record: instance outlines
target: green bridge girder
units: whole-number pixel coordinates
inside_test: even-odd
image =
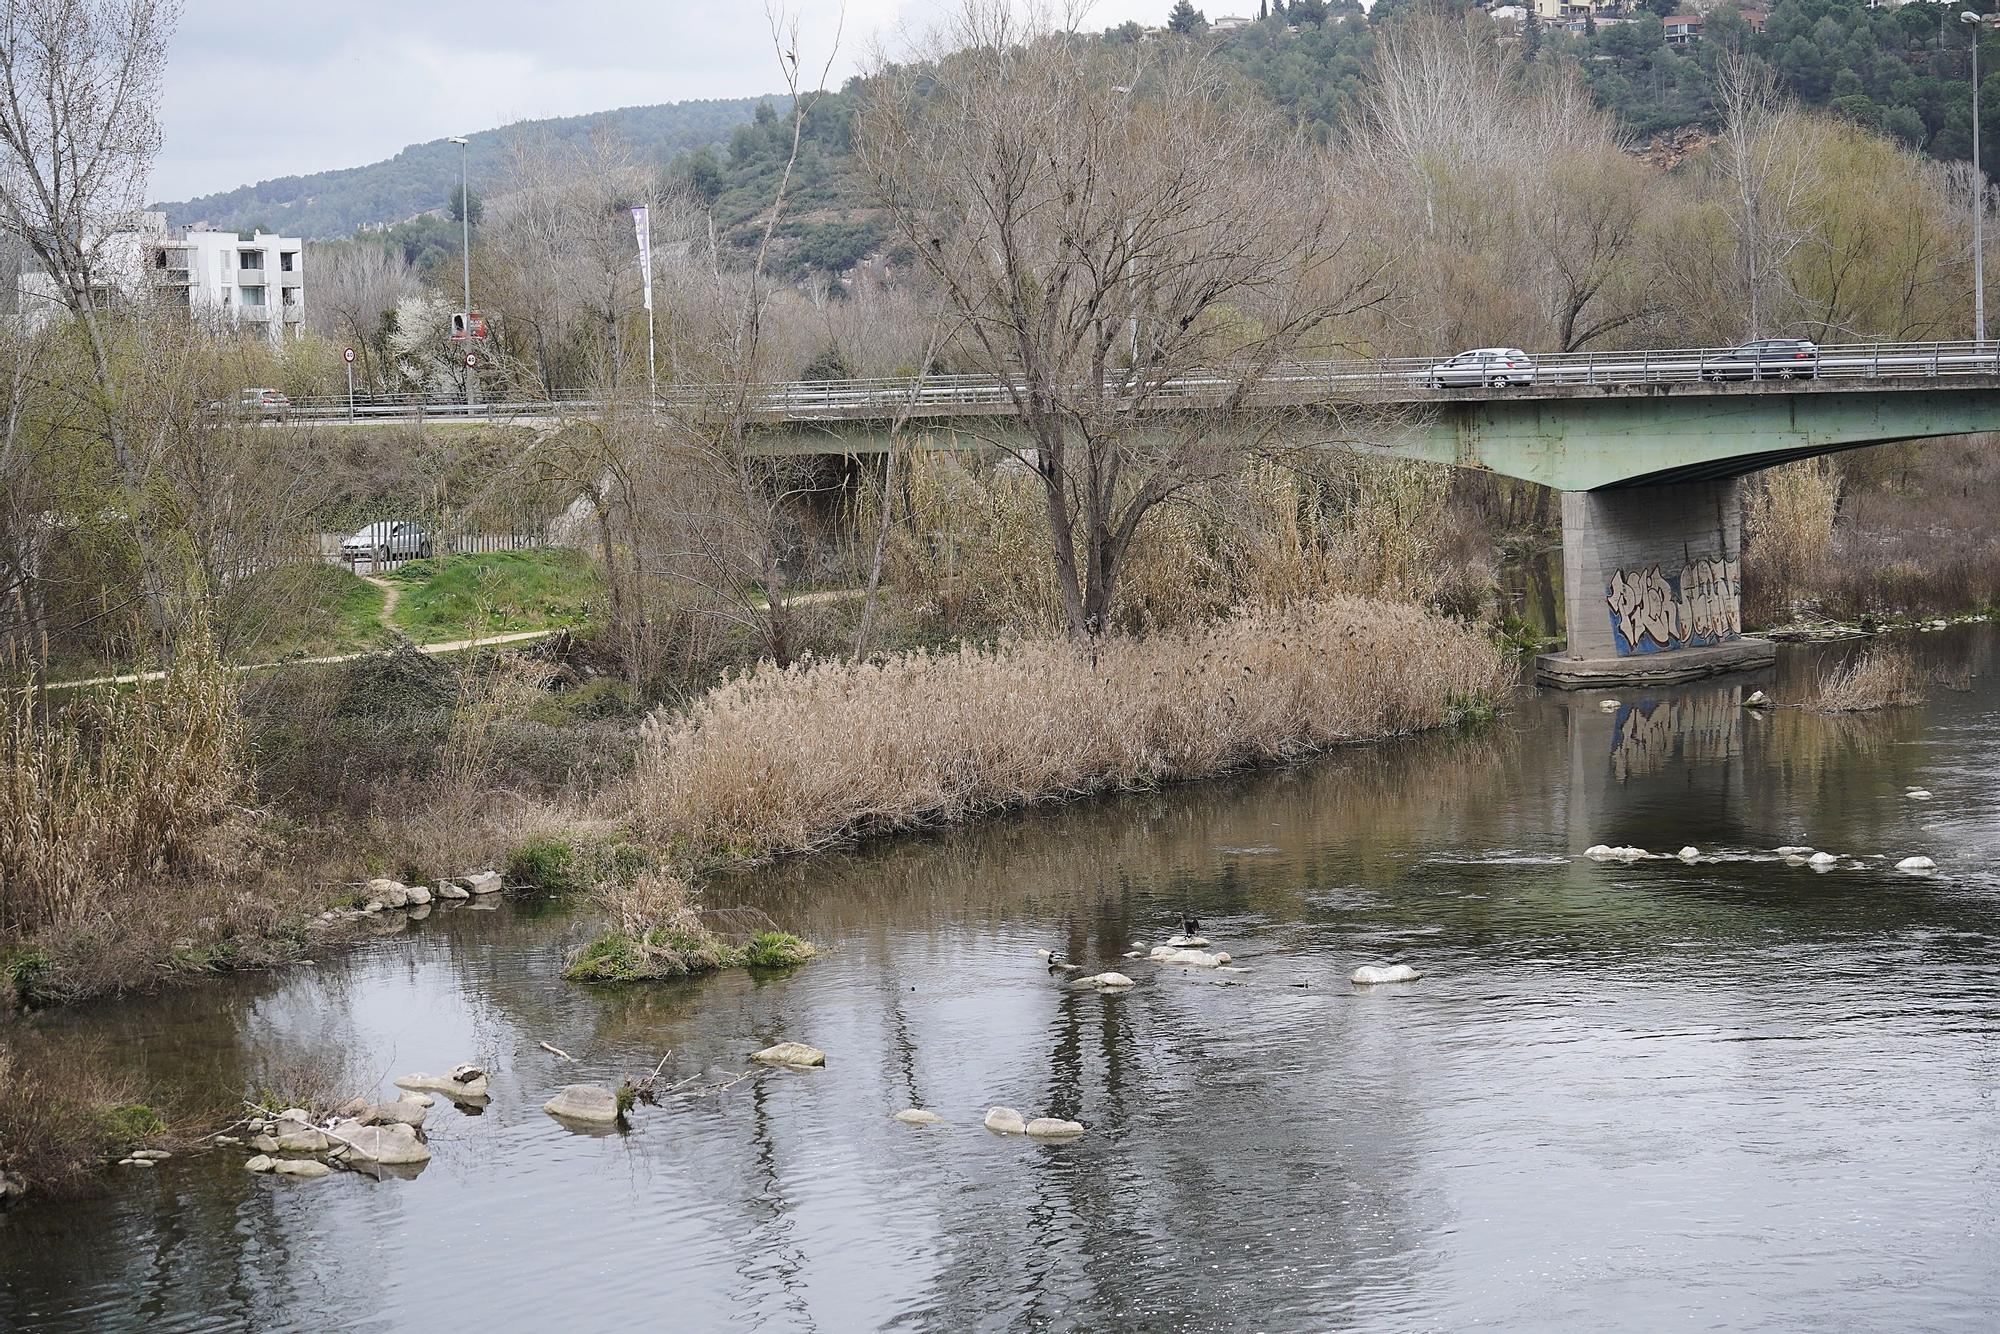
[[[1890,442],[2000,431],[2000,376],[1956,376],[1944,379],[1689,383],[1604,387],[1565,385],[1470,391],[1461,398],[1302,406],[1298,419],[1280,428],[1287,441],[1485,470],[1571,492],[1731,478],[1803,458]],[[763,447],[776,454],[882,454],[889,446],[882,423],[854,419],[766,427]],[[1015,421],[997,414],[913,423],[905,432],[906,448],[977,452],[1002,442],[1025,449],[1029,442]]]

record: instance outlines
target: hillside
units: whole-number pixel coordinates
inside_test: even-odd
[[[159,204],[175,225],[204,221],[219,227],[245,229],[255,226],[312,239],[345,237],[364,225],[389,224],[444,205],[459,176],[458,148],[445,139],[407,147],[393,158],[357,167],[281,178],[189,200]],[[472,180],[491,179],[502,170],[509,140],[522,135],[546,135],[558,141],[581,144],[602,127],[623,136],[645,157],[662,164],[693,149],[727,144],[733,129],[751,120],[760,98],[741,98],[642,106],[577,116],[524,122],[470,135],[469,167]]]

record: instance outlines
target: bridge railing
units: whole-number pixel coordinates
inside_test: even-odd
[[[1470,390],[1503,391],[1528,387],[1608,388],[1722,381],[1776,381],[1806,379],[1892,379],[2000,375],[2000,341],[1827,345],[1803,356],[1775,353],[1757,359],[1730,347],[1532,354],[1525,365],[1494,369],[1495,383],[1460,383],[1463,371],[1436,357],[1303,361],[1277,366],[1250,389],[1250,402],[1310,402],[1318,399],[1452,397]],[[751,387],[744,396],[746,409],[761,419],[884,418],[908,409],[913,416],[945,416],[956,410],[1009,410],[1015,403],[1007,383],[988,375],[935,375],[769,383]],[[559,393],[535,398],[504,397],[486,402],[391,394],[327,395],[297,398],[289,407],[263,416],[305,421],[555,416],[600,411],[610,400],[587,393]],[[1157,407],[1217,402],[1239,389],[1239,376],[1222,368],[1134,386],[1114,378],[1103,389],[1114,398]],[[664,386],[652,409],[709,415],[733,407],[740,388],[728,385]],[[641,411],[649,408],[644,398],[624,401]]]

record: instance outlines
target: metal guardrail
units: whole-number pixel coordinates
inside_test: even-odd
[[[1436,357],[1294,363],[1277,368],[1248,389],[1247,398],[1256,405],[1330,400],[1445,401],[1468,394],[1562,387],[1612,389],[1730,381],[1793,382],[1803,379],[1899,380],[2000,374],[2000,342],[1857,343],[1819,348],[1809,357],[1775,356],[1753,361],[1726,347],[1539,355],[1485,383],[1451,384],[1457,373]],[[801,421],[890,417],[907,410],[912,417],[944,416],[960,410],[1011,410],[1015,401],[1007,382],[991,376],[937,375],[763,384],[750,388],[745,406],[757,418]],[[334,395],[300,398],[264,417],[298,423],[467,418],[484,420],[593,414],[612,402],[596,395],[560,393],[546,398],[467,403],[412,395]],[[1153,382],[1108,379],[1102,391],[1111,400],[1143,410],[1218,402],[1239,389],[1239,379],[1220,368],[1214,373]],[[669,387],[650,406],[660,410],[711,414],[731,407],[738,391],[731,385]],[[643,412],[649,406],[643,399],[624,403]]]

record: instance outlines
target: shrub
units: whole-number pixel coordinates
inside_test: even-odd
[[[107,1073],[96,1049],[65,1042],[40,1041],[18,1033],[0,1043],[0,1171],[19,1175],[32,1189],[55,1195],[73,1193],[85,1186],[106,1159],[164,1131],[165,1124],[151,1108],[131,1101],[128,1087]]]

